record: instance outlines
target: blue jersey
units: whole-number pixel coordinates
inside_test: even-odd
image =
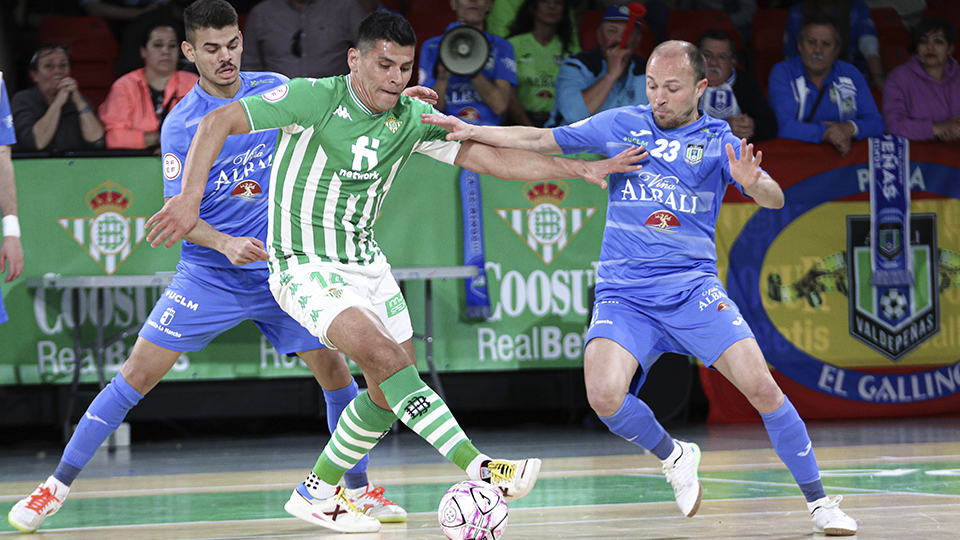
[[[16,136],[13,124],[13,118],[11,113],[10,104],[7,94],[5,84],[2,78],[2,73],[0,73],[0,145],[14,145],[16,142]]]
[[[269,177],[276,140],[276,129],[261,132],[228,137],[211,170],[201,203],[199,217],[221,232],[236,237],[254,237],[266,242]],[[190,144],[204,115],[221,106],[251,95],[259,95],[287,82],[288,78],[277,73],[240,72],[241,88],[232,99],[213,97],[197,84],[173,109],[164,121],[161,132],[161,145],[163,157],[164,197],[171,197],[180,193],[183,169]],[[215,250],[183,241],[181,260],[197,265],[236,268],[226,256]],[[258,261],[242,266],[249,270],[266,268],[266,262]]]
[[[609,201],[597,279],[597,293],[607,289],[667,292],[685,289],[693,281],[717,273],[714,233],[722,199],[729,184],[733,181],[724,147],[731,142],[739,155],[740,141],[731,132],[727,122],[704,115],[692,124],[675,129],[663,130],[656,125],[648,105],[607,110],[572,125],[552,129],[555,138],[565,154],[585,152],[613,156],[633,145],[644,146],[650,154],[640,171],[613,175],[609,180]]]

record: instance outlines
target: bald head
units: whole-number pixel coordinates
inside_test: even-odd
[[[661,43],[653,50],[647,63],[647,70],[660,59],[669,60],[682,69],[684,67],[688,68],[693,78],[693,84],[697,84],[700,81],[706,78],[706,66],[704,58],[698,48],[689,42],[674,40]],[[673,61],[680,58],[684,58],[685,62],[674,63]]]

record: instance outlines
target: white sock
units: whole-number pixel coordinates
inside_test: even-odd
[[[337,486],[331,485],[318,478],[312,470],[304,482],[308,492],[314,498],[326,499],[335,495]]]
[[[666,465],[673,465],[677,459],[681,456],[682,452],[682,448],[674,438],[674,448],[670,455],[666,459],[661,461]]]
[[[485,461],[491,460],[491,458],[484,454],[480,454],[469,464],[465,472],[466,472],[471,480],[482,480],[481,471],[481,464]]]

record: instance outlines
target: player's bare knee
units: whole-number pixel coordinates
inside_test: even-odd
[[[609,417],[616,413],[619,409],[623,402],[625,395],[612,385],[607,384],[603,381],[588,381],[586,386],[588,402],[595,413],[602,417]]]

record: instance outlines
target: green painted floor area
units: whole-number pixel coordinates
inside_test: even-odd
[[[287,518],[283,506],[290,494],[290,490],[148,496],[71,499],[55,518],[44,523],[44,530],[128,525]],[[511,508],[536,508],[609,504],[667,502],[674,500],[672,489],[661,475],[617,475],[609,476],[540,479],[534,491],[527,498],[511,503]],[[907,492],[943,495],[960,495],[960,461],[881,467],[854,467],[847,469],[827,469],[822,472],[827,491],[832,494],[843,493]],[[797,497],[801,494],[787,470],[712,472],[702,474],[706,499]],[[444,484],[391,485],[386,494],[410,513],[435,512],[437,504],[448,486]],[[5,514],[13,504],[0,506]]]

